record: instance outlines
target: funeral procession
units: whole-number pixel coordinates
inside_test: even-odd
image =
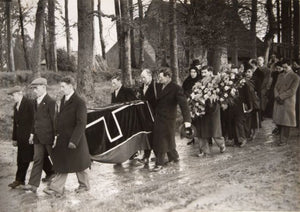
[[[0,212],[71,212],[75,211],[136,212],[249,211],[300,211],[300,0],[0,0]]]

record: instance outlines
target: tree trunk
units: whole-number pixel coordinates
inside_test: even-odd
[[[280,13],[281,15],[280,11],[281,13],[280,9],[281,11],[280,6],[280,0],[276,0],[276,4],[277,16],[277,42],[280,43],[281,41],[281,24],[280,26],[281,21],[281,17]]]
[[[47,34],[47,29],[46,24],[45,22],[47,21],[44,21],[43,26],[43,44],[42,44],[45,60],[46,61],[45,64],[46,62],[45,67],[46,65],[48,71],[49,68],[49,60],[50,62],[49,50],[48,50],[49,48]],[[42,58],[41,59],[42,61]]]
[[[123,50],[124,50],[123,54],[123,58],[124,66],[122,69],[122,78],[123,84],[127,86],[131,86],[133,83],[132,79],[131,60],[131,53],[130,36],[129,19],[129,15],[128,0],[122,0],[120,1],[121,11],[121,16],[122,16],[121,20],[122,26],[121,26],[123,30],[122,31],[122,35],[121,35],[123,42],[124,46]]]
[[[95,71],[94,66],[94,18],[92,14],[94,6],[93,0],[77,0],[78,14],[78,61],[77,84],[77,88],[78,92],[84,96],[89,98],[93,98],[95,92],[94,88],[94,84],[93,71]]]
[[[71,40],[70,31],[69,21],[68,10],[68,0],[65,0],[65,27],[66,39],[67,53],[69,61],[70,59],[71,53],[70,38]]]
[[[269,54],[272,43],[273,43],[274,35],[276,32],[276,24],[275,17],[273,11],[273,7],[272,0],[267,0],[266,3],[266,12],[268,20],[268,29],[265,38],[264,42],[266,47],[265,52],[265,63],[268,63],[269,59]]]
[[[291,19],[290,15],[291,0],[281,0],[281,9],[282,7],[281,13],[281,17],[282,35],[282,43],[284,47],[283,56],[283,57],[288,58],[290,57],[290,53],[291,41]]]
[[[300,31],[299,22],[300,24],[299,5],[300,4],[299,0],[293,0],[293,9],[294,13],[293,17],[294,17],[293,21],[294,25],[293,23],[294,46],[295,46],[294,51],[294,55],[293,55],[295,60],[299,62],[300,56],[299,58],[300,50],[299,40],[300,38]]]
[[[144,64],[144,40],[143,23],[143,7],[142,0],[138,0],[138,4],[139,18],[139,68],[142,69]]]
[[[227,47],[217,46],[213,48],[215,49],[210,50],[208,54],[208,65],[212,66],[214,71],[214,74],[216,74],[221,71],[222,68],[228,63],[227,58],[228,58],[227,51]]]
[[[101,46],[102,54],[102,58],[105,59],[106,59],[106,52],[105,48],[106,48],[103,36],[103,26],[102,22],[101,9],[101,0],[98,0],[98,5],[97,7],[99,15],[98,17],[99,25],[99,34]]]
[[[28,55],[27,43],[26,41],[24,29],[24,20],[22,8],[21,1],[22,0],[18,0],[19,10],[19,17],[21,33],[22,43],[24,54],[25,63],[26,65],[26,69],[29,70],[30,68],[30,63]]]
[[[167,31],[166,16],[166,12],[161,6],[160,11],[160,13],[162,17],[161,16],[162,21],[160,21],[160,31],[162,31],[160,41],[161,39],[161,44],[159,45],[160,51],[161,49],[160,54],[161,66],[165,67],[169,65],[167,61],[167,38]]]
[[[116,22],[117,35],[119,51],[119,67],[121,70],[124,66],[123,61],[123,54],[124,50],[123,49],[124,45],[123,44],[122,33],[121,20],[120,9],[120,5],[119,0],[114,0],[115,6]]]
[[[178,84],[180,80],[179,79],[178,57],[177,36],[176,15],[176,0],[169,0],[170,6],[170,17],[169,21],[170,31],[170,66],[173,72],[173,76],[172,78],[173,82],[177,83]]]
[[[256,36],[256,32],[257,14],[257,0],[252,0],[251,4],[252,9],[251,16],[250,28],[251,46],[251,58],[257,58],[257,49]]]
[[[48,0],[48,25],[49,45],[49,49],[48,47],[49,53],[49,70],[51,70],[57,72],[57,57],[56,46],[55,27],[55,0]]]
[[[2,32],[4,31],[3,22],[4,21],[0,20],[0,71],[3,71],[4,69],[4,60],[3,56],[4,54],[3,39]]]
[[[39,0],[36,15],[36,20],[35,33],[32,51],[32,67],[33,77],[35,78],[40,76],[40,69],[41,55],[42,41],[43,35],[44,15],[46,3],[46,0]]]
[[[129,0],[129,8],[130,24],[130,35],[131,51],[131,64],[132,68],[137,68],[136,62],[135,51],[134,30],[133,26],[134,24],[133,15],[133,11],[134,7],[133,4],[133,0]]]
[[[7,27],[7,57],[8,69],[10,72],[14,72],[15,70],[14,62],[13,47],[12,41],[11,28],[11,3],[10,1],[6,1],[5,3],[6,5],[6,9]]]

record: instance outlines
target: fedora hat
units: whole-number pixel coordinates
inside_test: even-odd
[[[187,128],[186,129],[183,123],[179,128],[180,136],[182,138],[184,137],[190,139],[194,138],[196,135],[196,129],[194,125],[191,125],[191,127]]]

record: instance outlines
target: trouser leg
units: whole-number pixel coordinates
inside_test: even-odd
[[[238,115],[235,120],[235,131],[236,137],[238,141],[239,144],[243,143],[243,141],[244,143],[246,139],[245,128],[245,119],[244,115]]]
[[[143,158],[145,158],[149,159],[151,154],[151,149],[147,150],[144,150],[144,153]]]
[[[176,149],[172,149],[171,151],[167,152],[167,154],[169,162],[174,161],[175,161],[175,162],[179,160],[179,155]]]
[[[68,173],[57,173],[53,179],[52,180],[49,186],[50,189],[55,191],[61,194],[63,194],[65,185],[67,179]]]
[[[43,169],[47,176],[49,176],[53,174],[54,174],[54,173],[51,161],[50,161],[48,156],[47,155],[44,159]]]
[[[17,169],[16,176],[15,180],[21,182],[25,182],[27,172],[30,162],[25,162],[23,161],[21,156],[20,155],[19,151],[21,150],[19,149],[18,148],[17,164]]]
[[[209,142],[209,138],[199,138],[199,148],[200,152],[202,152],[208,154],[210,153],[209,147],[209,143],[207,142]]]
[[[214,140],[218,147],[220,148],[225,146],[225,142],[224,137],[213,137]]]
[[[283,143],[287,143],[287,142],[289,138],[290,131],[290,127],[286,126],[281,126],[280,129],[280,142]]]
[[[156,164],[157,166],[161,166],[165,164],[164,163],[165,153],[163,153],[155,152],[156,160]]]
[[[86,188],[88,191],[90,188],[89,179],[88,174],[86,170],[80,172],[76,172],[77,177],[79,185],[79,188]]]
[[[41,184],[40,183],[42,172],[44,161],[44,157],[46,149],[44,145],[40,144],[34,144],[34,162],[31,173],[30,177],[29,184],[37,187]]]

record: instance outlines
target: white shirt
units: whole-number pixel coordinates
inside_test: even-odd
[[[69,100],[74,93],[74,89],[69,95],[65,96],[65,101],[64,99],[65,102]]]
[[[115,90],[115,96],[116,98],[122,86],[119,87],[119,88]]]
[[[144,93],[144,96],[147,91],[151,83],[151,82],[147,84],[144,84],[143,91],[143,95]]]
[[[43,95],[37,98],[37,104],[39,105],[42,101],[45,96],[46,96],[47,92],[46,91]]]
[[[23,95],[20,100],[16,103],[16,108],[18,112],[19,110],[19,108],[23,98]]]

